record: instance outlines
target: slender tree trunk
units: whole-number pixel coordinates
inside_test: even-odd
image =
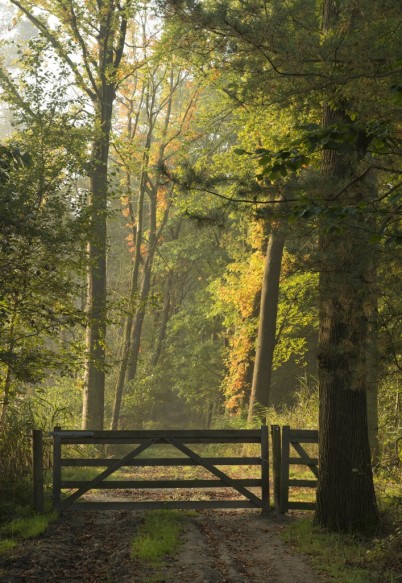
[[[369,287],[369,299],[367,341],[367,405],[368,431],[372,462],[374,464],[378,462],[379,447],[378,438],[378,299],[377,268],[374,257],[372,258],[369,270],[370,274]]]
[[[106,322],[106,262],[108,175],[108,160],[113,102],[115,95],[114,87],[106,87],[102,100],[98,105],[97,117],[100,123],[100,129],[94,141],[92,153],[92,172],[90,178],[90,198],[89,202],[91,209],[90,237],[88,247],[88,281],[87,304],[88,323],[86,340],[87,350],[86,379],[83,403],[82,426],[86,429],[102,429],[104,421],[105,364]]]
[[[4,425],[6,420],[8,408],[10,400],[11,380],[11,366],[8,364],[3,386],[3,397],[1,406],[0,421],[0,428]]]
[[[130,352],[127,370],[127,382],[131,382],[135,378],[137,369],[141,340],[142,328],[145,316],[147,302],[151,286],[152,269],[155,250],[158,237],[156,233],[156,191],[151,194],[150,201],[150,231],[149,238],[148,255],[144,264],[142,282],[139,300],[139,306],[136,312],[131,331],[130,342]]]
[[[122,399],[124,390],[124,386],[130,351],[130,339],[134,316],[130,313],[127,317],[125,322],[121,358],[118,377],[115,388],[114,400],[113,405],[111,427],[112,430],[117,430],[119,421]],[[138,271],[134,264],[132,276],[130,298],[132,302],[135,298],[136,292],[138,288]],[[131,305],[129,309],[133,309]]]
[[[273,356],[276,342],[276,325],[278,306],[280,276],[285,237],[278,228],[273,228],[269,239],[265,262],[261,296],[259,323],[255,363],[253,373],[253,378],[248,411],[248,422],[251,423],[257,404],[265,408],[269,406],[269,395],[272,373]]]
[[[12,367],[10,361],[7,365],[6,374],[4,379],[4,383],[0,384],[0,389],[2,384],[2,394],[3,392],[2,400],[0,418],[0,427],[4,425],[6,420],[10,399],[12,375]],[[18,315],[18,307],[19,300],[15,299],[11,320],[9,334],[9,342],[7,348],[11,361],[11,355],[14,356],[15,342],[14,336],[15,334],[15,328]]]
[[[255,335],[254,338],[250,338],[250,344],[246,355],[244,371],[242,383],[243,391],[243,397],[241,403],[242,410],[248,409],[254,372],[256,354]],[[249,318],[258,322],[260,312],[261,296],[261,288],[255,295],[253,303],[253,309]]]
[[[142,178],[140,188],[137,209],[137,226],[135,240],[135,247],[134,262],[130,287],[130,312],[126,319],[123,340],[118,378],[116,383],[112,413],[111,429],[115,431],[118,427],[125,382],[130,353],[131,341],[131,335],[134,321],[133,306],[137,299],[137,295],[139,284],[139,273],[141,261],[141,247],[143,236],[144,197],[145,193],[144,180]]]
[[[139,301],[139,307],[136,313],[131,330],[130,347],[130,352],[127,370],[127,382],[131,382],[135,378],[137,369],[139,353],[140,349],[142,328],[146,312],[146,306],[151,286],[151,279],[153,258],[146,262],[144,266],[143,279]]]
[[[161,319],[158,336],[156,343],[156,347],[151,361],[152,366],[157,366],[162,351],[163,345],[164,340],[166,335],[167,326],[169,319],[171,307],[171,296],[173,284],[173,280],[172,275],[168,273],[165,286],[164,302],[161,315]]]
[[[174,89],[174,78],[173,73],[174,69],[172,65],[170,76],[170,84],[171,92],[166,104],[166,114],[158,154],[157,161],[155,166],[156,170],[155,181],[153,185],[148,176],[150,205],[148,256],[144,265],[143,280],[140,297],[140,305],[135,317],[132,329],[130,344],[130,354],[127,371],[127,381],[132,382],[136,376],[141,340],[142,328],[146,311],[146,306],[151,286],[151,279],[154,255],[162,231],[166,224],[169,213],[169,204],[166,210],[162,223],[157,231],[157,198],[162,176],[160,170],[163,163],[166,146],[166,139],[169,127],[172,108],[172,97]],[[155,95],[151,98],[155,100]]]

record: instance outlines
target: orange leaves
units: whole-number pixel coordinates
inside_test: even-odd
[[[130,254],[134,254],[135,252],[135,246],[134,235],[131,233],[125,237],[125,239],[127,242],[127,247]]]
[[[120,198],[122,206],[122,215],[126,218],[130,217],[130,201],[128,196],[126,195],[124,195],[120,197]]]
[[[158,210],[162,212],[164,212],[166,209],[169,203],[169,198],[170,188],[166,187],[161,187],[158,189],[157,196],[157,202]]]
[[[230,351],[227,360],[227,364],[228,372],[224,380],[223,387],[226,398],[225,406],[229,410],[234,412],[239,410],[246,399],[247,394],[250,390],[250,384],[251,378],[250,373],[252,364],[253,348],[253,341],[254,335],[250,334],[248,323],[244,323],[244,326],[240,327],[231,338],[229,343],[230,347]]]

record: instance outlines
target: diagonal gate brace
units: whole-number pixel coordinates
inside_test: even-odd
[[[203,467],[216,476],[223,482],[230,487],[236,490],[256,506],[260,509],[262,506],[262,500],[256,496],[251,492],[242,486],[235,484],[231,478],[217,468],[212,464],[208,462],[175,438],[166,438],[163,439],[175,447],[190,458],[197,462],[197,464]]]
[[[300,456],[300,463],[308,466],[312,473],[318,478],[318,470],[316,465],[304,449],[300,444],[301,443],[294,442],[290,442],[292,446],[295,450]]]
[[[83,486],[77,490],[62,502],[59,509],[62,511],[69,507],[73,502],[102,481],[121,467],[125,465],[153,444],[161,440],[158,438],[152,438],[144,441],[135,449],[130,452],[125,456],[123,458],[119,459],[100,474]]]

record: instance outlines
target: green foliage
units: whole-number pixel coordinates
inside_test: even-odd
[[[62,374],[67,374],[76,368],[76,341],[69,335],[77,326],[84,323],[82,311],[78,309],[76,299],[81,290],[79,278],[84,265],[84,240],[87,223],[83,203],[84,191],[78,187],[85,139],[84,118],[74,120],[82,127],[75,128],[70,116],[72,104],[70,97],[60,97],[68,85],[63,68],[57,70],[60,86],[49,87],[49,68],[43,63],[49,60],[45,43],[32,41],[23,70],[19,70],[20,78],[19,92],[12,91],[16,86],[11,74],[2,71],[1,81],[6,87],[4,97],[8,100],[13,112],[16,129],[11,142],[2,144],[0,151],[1,178],[0,183],[0,322],[0,369],[2,376],[0,387],[3,422],[7,407],[27,385],[40,383],[54,367]]]
[[[270,423],[317,428],[318,396],[314,379],[299,389],[291,362],[303,368],[314,350],[309,342],[317,327],[317,292],[316,231],[347,237],[363,215],[373,249],[380,252],[379,287],[380,471],[396,480],[400,467],[400,390],[395,376],[400,369],[400,272],[397,249],[400,239],[400,142],[397,137],[400,60],[395,59],[397,2],[367,2],[358,16],[345,4],[339,29],[323,34],[316,2],[213,3],[181,6],[186,23],[168,21],[161,43],[141,70],[135,49],[126,63],[114,120],[116,173],[110,181],[116,195],[124,192],[123,217],[110,216],[109,288],[114,307],[105,344],[110,355],[119,353],[121,338],[120,316],[139,306],[138,295],[126,300],[134,241],[125,237],[135,231],[138,176],[144,166],[148,190],[157,179],[163,182],[158,195],[158,225],[167,202],[174,204],[154,261],[152,301],[148,301],[137,377],[127,391],[121,423],[124,427],[188,426],[212,423],[216,426],[243,426],[257,325],[258,301],[269,221],[289,218],[289,235],[281,284],[275,364],[276,372],[284,370],[291,395],[282,406],[258,412],[256,426],[266,417]],[[71,75],[58,59],[54,67],[54,51],[42,36],[21,48],[19,68],[1,69],[2,98],[11,105],[17,129],[10,142],[0,145],[0,398],[9,408],[0,438],[0,485],[10,512],[15,502],[26,503],[30,472],[30,432],[34,426],[47,430],[58,423],[67,428],[79,427],[82,386],[80,378],[84,356],[81,325],[86,323],[82,311],[84,253],[83,243],[88,225],[86,204],[88,161],[93,117],[81,92],[71,91]],[[357,159],[356,174],[335,188],[318,173],[322,155],[330,151]],[[167,273],[173,280],[169,320],[158,365],[152,364]],[[165,119],[170,69],[177,84],[162,164],[158,158]],[[319,123],[323,102],[345,111],[345,121],[323,128]],[[220,417],[220,407],[236,396],[239,415]],[[349,200],[351,190],[363,185],[369,196],[359,204]],[[146,131],[158,117],[158,121],[147,159]],[[146,260],[150,226],[145,219],[142,255]],[[110,357],[109,384],[112,388],[117,368]],[[155,86],[157,107],[152,110],[148,88]],[[81,62],[76,65],[86,83],[88,72]],[[79,22],[87,41],[88,21]],[[280,205],[270,203],[280,195],[287,203]],[[111,409],[111,390],[106,405]]]
[[[400,147],[400,142],[390,126],[376,121],[364,124],[350,120],[349,123],[341,123],[329,125],[324,128],[317,124],[312,123],[301,125],[298,129],[302,135],[289,143],[286,148],[273,151],[263,148],[257,148],[254,153],[262,172],[257,176],[259,180],[266,179],[273,181],[287,176],[317,161],[316,153],[321,151],[330,150],[343,154],[356,152],[356,148],[361,148],[365,152],[369,147],[378,154],[391,154]],[[251,153],[241,149],[236,149],[234,153],[252,155]]]
[[[379,392],[379,412],[378,433],[380,452],[377,470],[379,474],[394,480],[396,484],[399,480],[402,466],[402,441],[401,437],[402,421],[402,414],[401,395],[398,380],[392,377],[380,383]]]
[[[183,514],[177,511],[167,510],[160,510],[147,513],[132,545],[131,556],[148,562],[152,564],[157,564],[167,555],[171,555],[177,550],[179,543],[179,539],[182,528],[183,518]]]

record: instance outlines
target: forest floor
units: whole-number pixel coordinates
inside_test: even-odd
[[[318,583],[323,580],[311,570],[305,558],[295,552],[289,543],[283,541],[280,534],[288,521],[297,517],[262,517],[258,510],[209,510],[185,514],[179,549],[173,556],[168,556],[157,565],[130,557],[131,546],[145,513],[138,511],[120,511],[66,512],[38,538],[23,541],[8,555],[0,558],[0,583],[202,583]],[[109,493],[104,491],[101,496],[105,500]]]

